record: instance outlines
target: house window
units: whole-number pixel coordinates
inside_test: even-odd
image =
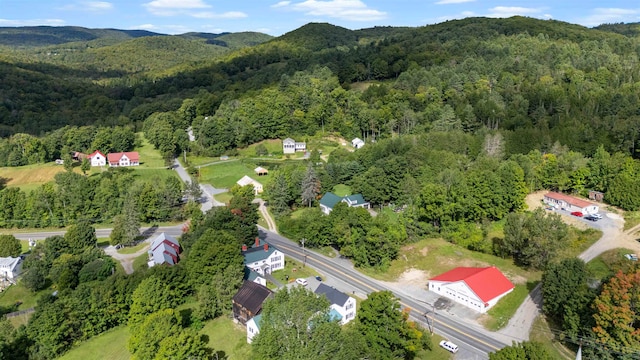
[[[271,262],[273,263],[277,261],[280,261],[281,260],[281,256],[276,256],[271,258]]]
[[[351,310],[349,309],[353,308],[353,304],[352,303],[348,303],[346,307],[345,306],[345,310]]]

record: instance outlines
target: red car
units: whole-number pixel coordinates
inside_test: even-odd
[[[579,211],[574,211],[576,212],[571,212],[571,215],[579,217],[583,217],[583,213]]]

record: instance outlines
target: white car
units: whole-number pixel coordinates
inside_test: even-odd
[[[303,286],[307,286],[308,285],[308,281],[306,279],[302,278],[297,278],[296,281],[296,283]]]
[[[452,353],[456,353],[459,349],[457,345],[449,341],[443,340],[438,344],[441,346],[441,347],[451,352]]]
[[[590,215],[593,216],[593,217],[598,219],[602,219],[602,215],[599,213],[595,213]]]

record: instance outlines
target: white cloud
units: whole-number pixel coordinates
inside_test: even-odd
[[[280,7],[304,13],[306,15],[321,17],[337,18],[352,21],[369,21],[378,20],[386,18],[387,14],[379,10],[371,9],[364,3],[360,0],[329,0],[325,1],[319,0],[308,0],[300,2],[294,3],[286,1],[281,1],[272,7]]]
[[[134,26],[129,29],[136,30],[138,29],[143,30],[149,30],[149,31],[158,29],[158,27],[152,24],[143,24],[135,26]]]
[[[73,11],[81,11],[98,12],[102,12],[110,10],[114,8],[113,4],[109,2],[103,1],[76,1],[75,3],[69,4],[59,8],[60,10]]]
[[[498,6],[493,8],[489,9],[490,13],[485,16],[490,17],[509,17],[519,15],[525,15],[523,16],[540,14],[544,10],[537,8],[515,7]]]
[[[439,5],[454,4],[466,3],[470,2],[474,2],[476,0],[441,0],[435,3],[435,4]]]
[[[155,15],[162,16],[170,16],[182,14],[186,10],[197,9],[210,8],[211,6],[205,3],[201,0],[154,0],[142,6],[146,7],[149,12]]]
[[[195,18],[214,19],[234,19],[245,18],[248,16],[245,13],[236,11],[231,11],[223,13],[207,12],[197,12],[189,13],[189,15]]]
[[[283,7],[288,5],[292,2],[290,1],[281,1],[277,3],[270,6],[273,8]]]
[[[61,19],[38,19],[20,20],[0,19],[0,26],[12,27],[23,26],[65,26],[65,21]]]
[[[595,8],[590,15],[578,21],[581,24],[588,26],[597,26],[605,23],[626,22],[636,22],[640,21],[640,9],[607,8]]]

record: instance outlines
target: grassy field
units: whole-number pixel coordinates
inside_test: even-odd
[[[233,162],[225,162],[201,168],[199,182],[212,184],[215,188],[230,188],[235,185],[239,179],[246,175],[261,183],[265,187],[270,181],[272,177],[269,175],[258,177],[254,172],[255,166],[237,161]]]
[[[149,243],[147,242],[140,242],[140,243],[134,246],[128,246],[117,250],[118,253],[123,254],[132,254],[144,248],[144,247],[149,245]]]
[[[334,194],[341,197],[345,196],[350,195],[352,194],[351,189],[348,185],[340,184],[336,185],[335,185],[333,189]]]
[[[509,320],[515,313],[520,305],[531,291],[535,288],[538,282],[530,282],[525,285],[523,284],[516,285],[513,291],[500,300],[498,303],[487,312],[488,316],[484,322],[484,326],[491,331],[496,331],[506,326]]]
[[[18,167],[0,167],[0,177],[6,179],[8,187],[20,187],[23,191],[28,192],[48,182],[53,181],[55,174],[64,171],[64,167],[60,165],[57,165],[53,163],[41,164],[35,164]]]
[[[624,255],[630,253],[634,253],[634,251],[628,249],[620,248],[610,250],[603,253],[587,263],[587,268],[591,276],[595,279],[606,279],[615,273],[618,269],[622,269],[623,271],[630,270],[636,263],[625,258]]]
[[[22,304],[18,306],[17,310],[23,310],[31,308],[35,306],[39,297],[43,294],[52,292],[52,289],[45,289],[35,293],[29,290],[21,284],[19,282],[18,284],[12,285],[2,292],[0,294],[0,306],[8,307],[13,305],[19,302]]]
[[[547,350],[553,359],[565,359],[570,360],[575,359],[576,353],[568,349],[559,342],[555,336],[548,322],[546,321],[544,316],[540,315],[535,320],[532,326],[529,340],[539,342]]]
[[[627,211],[625,212],[624,213],[624,219],[625,221],[624,225],[624,229],[625,231],[630,229],[639,224],[640,224],[640,211]]]
[[[80,344],[68,352],[59,359],[64,360],[100,360],[104,359],[115,360],[127,360],[132,357],[127,349],[127,343],[129,336],[129,332],[127,327],[122,326],[108,331]]]
[[[206,323],[200,333],[207,336],[209,341],[208,346],[214,349],[214,352],[218,354],[218,359],[238,360],[251,359],[251,345],[246,342],[246,328],[238,324],[235,324],[229,317],[221,317]]]
[[[147,269],[148,254],[144,253],[146,254],[142,254],[133,260],[133,267],[134,271],[142,270],[143,269]]]
[[[259,144],[263,144],[266,148],[269,154],[276,154],[281,155],[283,151],[282,140],[278,139],[271,139],[269,140],[265,140],[242,149],[238,149],[240,156],[248,158],[263,157],[256,154],[256,148]]]
[[[213,196],[218,201],[226,204],[227,203],[231,200],[232,196],[230,192],[224,192],[226,193],[221,193]]]
[[[147,140],[142,133],[137,133],[138,137],[140,140],[140,146],[136,147],[134,151],[138,151],[140,158],[140,164],[138,168],[142,169],[149,168],[153,169],[156,168],[166,168],[165,162],[161,155]]]

